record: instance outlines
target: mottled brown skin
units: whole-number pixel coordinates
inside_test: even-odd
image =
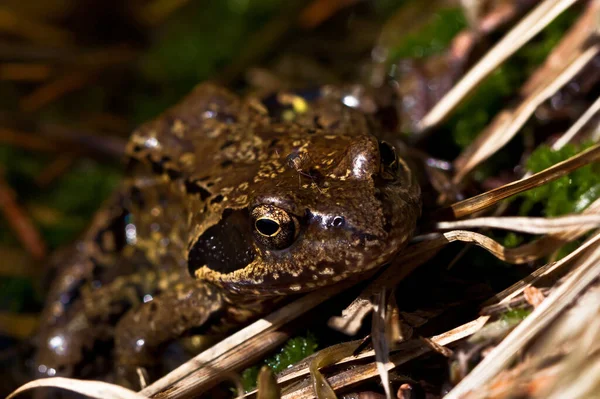
[[[360,112],[345,106],[335,97],[322,97],[310,103],[293,96],[282,97],[282,102],[293,104],[282,112],[271,112],[255,98],[244,99],[211,84],[202,84],[177,106],[135,131],[128,146],[130,176],[98,216],[70,259],[58,266],[44,314],[38,353],[39,371],[43,374],[70,374],[84,364],[95,343],[114,340],[116,364],[128,372],[155,362],[158,349],[200,325],[207,332],[220,332],[262,314],[283,295],[309,291],[359,275],[385,263],[404,245],[413,232],[420,212],[420,190],[409,168],[390,145],[378,141],[379,129]]]

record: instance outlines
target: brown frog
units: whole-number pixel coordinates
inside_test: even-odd
[[[127,148],[129,176],[97,217],[85,237],[57,268],[43,316],[37,363],[42,375],[82,375],[98,350],[114,350],[114,363],[128,376],[138,367],[151,366],[164,346],[187,332],[223,332],[260,315],[285,295],[305,292],[361,275],[387,262],[410,239],[420,212],[420,189],[406,162],[397,156],[394,147],[381,139],[381,128],[358,110],[346,106],[337,98],[322,96],[311,102],[296,96],[281,96],[277,113],[255,98],[244,99],[209,83],[200,85],[180,103],[134,132]]]

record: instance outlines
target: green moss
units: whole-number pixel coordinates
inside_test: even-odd
[[[561,247],[558,251],[556,255],[556,260],[559,260],[563,258],[568,255],[575,250],[582,244],[584,240],[583,239],[579,239],[567,243]]]
[[[514,232],[510,232],[505,235],[503,242],[503,245],[508,248],[514,248],[520,245],[524,240],[523,236],[515,233]]]
[[[515,308],[517,309],[512,309],[507,311],[500,316],[499,319],[510,324],[517,323],[523,320],[530,314],[532,310],[526,309]]]
[[[403,58],[424,58],[440,52],[446,49],[456,34],[468,26],[461,8],[457,7],[455,8],[443,8],[436,12],[426,24],[416,31],[403,36],[403,40],[394,47],[390,49],[390,60],[394,61]]]
[[[178,12],[156,31],[153,43],[140,60],[139,69],[146,85],[149,81],[155,86],[150,90],[146,87],[140,87],[132,96],[133,118],[136,123],[140,123],[156,115],[188,93],[192,87],[204,80],[215,77],[221,69],[228,65],[245,46],[249,37],[271,19],[283,4],[282,0],[231,0],[225,1],[209,0],[200,2],[192,2]]]
[[[579,213],[600,196],[600,164],[596,162],[582,167],[567,175],[537,188],[522,193],[523,202],[520,208],[520,214],[528,215],[534,207],[540,207],[543,215],[552,217],[572,213]],[[591,142],[580,146],[568,144],[561,149],[555,151],[545,145],[539,147],[531,154],[525,166],[530,172],[537,173],[575,155],[584,149],[589,147]]]
[[[577,12],[565,12],[544,29],[536,38],[527,44],[483,81],[479,86],[456,111],[446,124],[452,133],[455,143],[462,148],[468,146],[483,130],[497,113],[506,106],[508,100],[519,88],[537,67],[542,64],[548,55],[564,35],[569,26],[576,20]]]
[[[459,147],[463,148],[469,145],[475,138],[489,123],[495,114],[506,104],[506,100],[515,92],[523,80],[519,75],[520,73],[514,65],[510,64],[501,66],[482,82],[478,88],[457,110],[448,122],[447,125],[452,132],[454,140]]]
[[[247,369],[242,372],[242,380],[245,391],[253,390],[256,386],[259,371],[264,363],[271,368],[274,373],[278,373],[314,353],[318,346],[315,337],[309,332],[306,336],[296,337],[289,340],[286,343],[276,354],[266,359],[261,363]]]

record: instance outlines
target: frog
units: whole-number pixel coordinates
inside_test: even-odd
[[[87,231],[71,250],[55,256],[53,275],[41,321],[36,364],[40,376],[82,376],[98,353],[109,353],[111,367],[126,381],[136,380],[136,370],[152,368],[166,346],[187,334],[223,334],[265,314],[283,299],[352,279],[357,281],[386,263],[405,246],[414,233],[421,210],[421,190],[412,167],[393,142],[394,136],[366,112],[346,105],[338,96],[322,94],[308,98],[282,92],[268,100],[248,95],[244,97],[211,82],[200,83],[188,96],[155,119],[140,126],[132,134],[126,148],[126,178],[94,218]]]

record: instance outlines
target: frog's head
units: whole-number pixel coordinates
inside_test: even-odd
[[[334,283],[384,264],[404,245],[413,233],[420,210],[419,189],[406,163],[397,157],[395,150],[390,144],[379,142],[370,134],[328,134],[319,131],[308,138],[291,134],[288,140],[280,141],[258,168],[253,181],[243,192],[230,192],[225,198],[231,205],[225,205],[219,221],[195,236],[190,242],[188,261],[190,272],[198,278],[211,281],[235,291],[274,294],[306,291]],[[244,198],[242,207],[235,207],[236,199]]]

